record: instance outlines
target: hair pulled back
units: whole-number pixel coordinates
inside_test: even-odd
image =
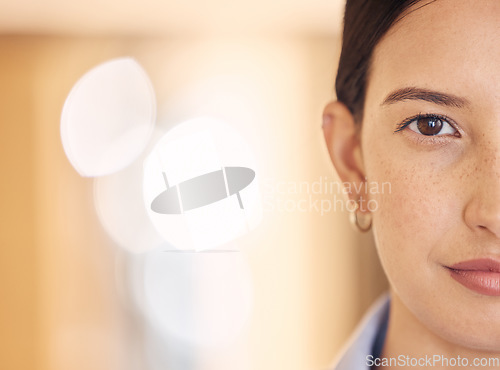
[[[363,110],[368,77],[373,51],[380,40],[406,9],[423,0],[347,0],[345,10],[341,52],[335,85],[337,98],[340,102],[344,103],[353,115],[357,123],[361,123],[363,115]]]

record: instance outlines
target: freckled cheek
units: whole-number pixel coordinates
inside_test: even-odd
[[[437,246],[448,221],[446,197],[446,184],[433,181],[430,174],[394,168],[390,171],[382,171],[371,174],[379,181],[387,182],[391,184],[390,192],[386,192],[372,195],[371,198],[376,200],[379,209],[373,214],[374,233],[382,259],[392,259],[399,263],[403,260],[411,261],[426,260],[433,249]]]

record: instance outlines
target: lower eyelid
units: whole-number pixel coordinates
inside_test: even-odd
[[[405,131],[402,135],[408,135],[408,139],[420,146],[440,146],[448,144],[451,142],[453,142],[454,136],[448,134],[444,135],[440,135],[428,136],[421,134],[419,134],[411,130],[402,130]]]

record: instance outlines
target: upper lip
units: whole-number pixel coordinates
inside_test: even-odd
[[[476,259],[464,261],[455,264],[447,267],[453,270],[470,271],[476,271],[493,272],[500,273],[500,261],[494,259],[488,258],[479,258],[481,259]]]

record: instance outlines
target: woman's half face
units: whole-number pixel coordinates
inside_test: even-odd
[[[496,0],[438,0],[422,7],[427,1],[418,3],[398,22],[394,24],[375,49],[369,75],[361,135],[364,166],[368,182],[391,183],[390,192],[368,195],[377,202],[378,208],[373,214],[374,233],[382,263],[397,297],[424,326],[448,341],[471,348],[499,351],[500,347],[500,305],[500,286],[486,275],[470,275],[461,281],[453,267],[459,262],[482,259],[500,260],[500,2]]]

